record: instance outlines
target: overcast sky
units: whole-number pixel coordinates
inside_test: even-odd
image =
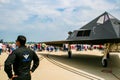
[[[80,28],[87,23],[92,20],[106,11],[108,12],[117,18],[120,19],[120,0],[0,0],[0,39],[4,39],[4,41],[15,41],[16,37],[19,35],[24,35],[27,37],[28,41],[45,41],[58,40],[62,40],[66,39],[68,35],[68,31],[72,31]]]

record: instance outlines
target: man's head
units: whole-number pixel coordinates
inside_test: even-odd
[[[25,45],[26,41],[26,37],[22,35],[20,35],[17,37],[16,44],[18,47],[23,46]]]

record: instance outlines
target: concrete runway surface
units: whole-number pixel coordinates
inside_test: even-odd
[[[73,51],[72,59],[68,59],[67,54],[67,52],[39,52],[37,53],[40,58],[40,64],[38,68],[36,70],[32,75],[32,80],[74,80],[72,79],[77,80],[120,80],[120,53],[110,53],[110,58],[108,63],[108,67],[107,68],[103,68],[101,65],[101,61],[103,54],[101,54],[101,52],[97,50],[93,50],[95,51],[77,51],[79,52]],[[8,79],[6,74],[3,69],[4,62],[8,55],[9,54],[4,53],[3,52],[1,56],[0,54],[0,80],[6,80]]]

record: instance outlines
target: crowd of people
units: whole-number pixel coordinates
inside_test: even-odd
[[[27,44],[27,47],[35,51],[46,51],[51,52],[56,51],[54,52],[58,51],[58,47],[54,46],[50,46],[43,43],[44,44],[37,43],[39,44]]]
[[[68,44],[63,44],[63,47],[59,47],[55,46],[47,45],[43,43],[44,44],[37,43],[35,44],[26,44],[26,47],[30,48],[32,50],[37,52],[42,51],[54,52],[52,51],[56,52],[61,50],[64,51],[68,51]],[[94,45],[94,46],[89,45],[85,45],[77,44],[75,45],[71,45],[71,49],[73,49],[79,51],[86,50],[91,49],[89,50],[94,49],[99,49],[97,48],[102,49],[103,49],[103,46],[101,45],[96,45],[98,46]],[[17,47],[15,43],[11,44],[5,43],[0,43],[0,56],[2,52],[8,52],[9,54],[13,52],[12,51],[16,49]]]
[[[5,43],[0,43],[0,54],[3,52],[13,53],[11,52],[17,48],[15,44],[16,43],[11,44]]]
[[[43,43],[44,44],[36,43],[34,44],[26,44],[26,47],[36,52],[42,51],[46,51],[51,52],[55,51],[55,52],[59,50],[59,48],[54,46],[49,46]],[[0,43],[0,56],[2,52],[7,52],[5,53],[11,54],[13,50],[15,50],[17,47],[15,43],[10,44],[8,43]]]

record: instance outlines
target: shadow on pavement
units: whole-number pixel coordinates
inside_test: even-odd
[[[102,56],[94,55],[80,54],[74,54],[74,52],[71,59],[70,59],[66,56],[68,55],[59,55],[49,54],[50,58],[54,59],[54,60],[67,65],[74,68],[81,70],[86,72],[100,77],[105,79],[106,80],[113,80],[112,77],[116,78],[114,77],[116,76],[114,76],[110,73],[103,73],[102,70],[112,70],[113,67],[114,69],[115,67],[116,71],[120,71],[120,59],[118,55],[116,54],[110,54],[110,58],[108,63],[108,67],[107,68],[103,68],[101,64]],[[120,76],[119,74],[115,74],[118,76]],[[115,72],[114,70],[113,72]],[[116,80],[118,80],[117,78]]]

